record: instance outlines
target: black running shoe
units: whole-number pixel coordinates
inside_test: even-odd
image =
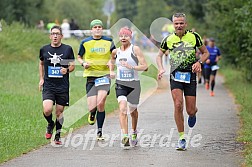
[[[54,141],[56,145],[62,145],[62,143],[60,139],[60,135],[61,134],[57,133],[56,132]]]
[[[104,140],[106,139],[102,136],[102,132],[100,131],[99,130],[97,134],[97,138],[98,142],[100,140]]]

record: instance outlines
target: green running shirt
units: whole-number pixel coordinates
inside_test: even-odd
[[[170,35],[163,39],[162,43],[161,41],[160,49],[164,52],[168,50],[169,50],[169,54],[171,69],[171,73],[175,70],[182,71],[188,71],[188,72],[192,70],[192,66],[196,61],[196,47],[199,48],[203,45],[202,39],[198,33],[187,30],[185,34],[181,38],[174,33]]]

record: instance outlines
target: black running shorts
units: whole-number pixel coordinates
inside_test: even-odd
[[[141,90],[140,81],[122,81],[116,80],[116,88],[115,86],[116,93],[116,97],[123,96],[127,97],[127,101],[132,104],[136,105],[139,104],[140,94]]]
[[[53,92],[55,91],[47,90],[43,90],[42,95],[43,101],[46,100],[52,100],[55,105],[55,103],[63,106],[69,106],[69,92],[59,93]]]
[[[210,79],[210,75],[216,76],[217,70],[212,71],[211,68],[206,68],[204,69],[205,75],[205,79],[208,80]]]
[[[104,90],[108,92],[107,94],[108,96],[110,92],[110,88],[111,82],[110,78],[109,81],[110,83],[105,85],[95,86],[95,79],[100,78],[102,77],[87,77],[86,86],[86,91],[87,97],[93,96],[97,96],[98,92],[98,90]]]
[[[191,76],[190,83],[187,83],[175,81],[172,79],[174,75],[175,72],[173,72],[170,77],[170,88],[171,90],[176,89],[181,89],[184,93],[185,96],[196,96],[196,90],[197,84],[196,77],[196,73],[191,73]]]

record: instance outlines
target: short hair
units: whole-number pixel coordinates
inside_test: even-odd
[[[173,13],[172,20],[173,22],[175,17],[177,18],[182,17],[183,17],[186,22],[186,15],[183,13],[175,13],[174,15]]]
[[[209,41],[214,42],[215,42],[215,40],[212,36],[211,38],[210,36]]]
[[[119,35],[124,35],[122,34],[130,36],[131,39],[132,37],[132,30],[126,26],[122,28],[121,28],[119,32]]]
[[[52,31],[53,29],[57,29],[61,32],[59,33],[62,34],[62,30],[61,26],[55,25],[49,30]]]

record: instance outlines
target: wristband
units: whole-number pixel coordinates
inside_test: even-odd
[[[82,65],[84,68],[84,63],[86,62],[82,62],[81,66]]]
[[[68,67],[67,69],[67,73],[69,73],[70,72]]]

